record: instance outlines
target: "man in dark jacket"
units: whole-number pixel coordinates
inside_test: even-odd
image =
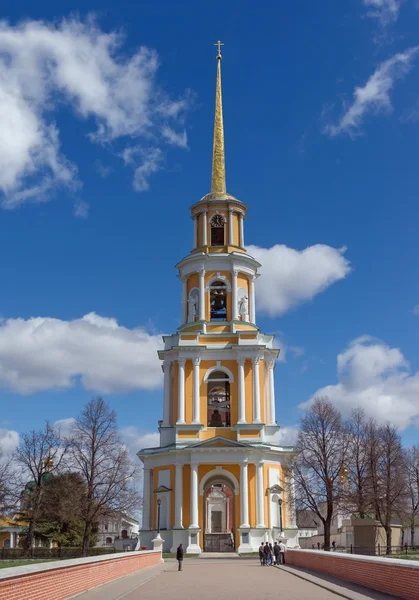
[[[259,548],[259,557],[261,566],[265,565],[264,564],[264,547],[262,542]]]
[[[275,560],[275,564],[278,565],[280,564],[280,549],[278,543],[275,541],[273,549],[274,553]]]
[[[180,544],[177,549],[176,558],[178,562],[178,571],[182,571],[184,569],[182,569],[184,554],[183,546],[184,545]]]

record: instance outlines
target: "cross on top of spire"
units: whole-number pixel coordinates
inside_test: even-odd
[[[222,58],[221,51],[221,46],[224,46],[224,43],[223,43],[219,40],[214,45],[215,47],[216,45],[218,49],[217,58],[217,59],[221,59]]]

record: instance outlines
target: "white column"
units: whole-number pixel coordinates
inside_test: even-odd
[[[238,292],[237,288],[238,286],[237,278],[238,274],[238,269],[234,268],[233,270],[232,285],[232,319],[237,321],[238,317],[238,296],[237,298]]]
[[[255,297],[255,287],[254,283],[255,279],[254,277],[250,277],[249,280],[250,310],[250,320],[251,324],[256,322]]]
[[[239,217],[240,235],[240,246],[243,247],[244,247],[244,225],[243,221],[244,221],[242,213],[239,213]]]
[[[261,423],[261,416],[260,393],[260,385],[259,364],[261,358],[257,357],[252,358],[253,368],[253,423]]]
[[[248,466],[247,462],[242,462],[240,465],[240,489],[241,511],[241,523],[240,527],[245,528],[250,528],[249,521],[248,493]]]
[[[198,520],[198,464],[191,464],[191,480],[190,484],[191,488],[190,501],[190,527],[197,528],[199,527]]]
[[[199,320],[203,321],[204,319],[205,321],[205,269],[201,269],[199,272]]]
[[[274,425],[276,424],[275,405],[274,373],[275,361],[271,359],[268,363],[269,375],[269,424]]]
[[[246,424],[245,405],[245,388],[244,365],[245,360],[243,357],[239,357],[238,362],[239,377],[238,378],[238,392],[239,396],[238,409],[238,424]]]
[[[193,221],[194,219],[194,248],[197,248],[198,244],[198,215],[195,215]]]
[[[176,464],[175,481],[175,520],[174,529],[182,529],[183,527],[182,519],[183,519],[182,511],[183,499],[183,464]]]
[[[182,282],[182,324],[185,324],[187,321],[188,301],[187,294],[187,279],[183,277]]]
[[[263,462],[256,463],[256,515],[257,527],[265,527],[264,495],[263,476]]]
[[[193,361],[193,423],[200,423],[200,369],[199,367],[201,358],[194,358]]]
[[[207,212],[205,209],[202,213],[202,245],[206,246],[208,242],[207,239]]]
[[[143,490],[143,503],[142,526],[142,530],[150,530],[150,469],[144,467],[143,472],[144,481]]]
[[[179,358],[178,361],[178,417],[177,424],[185,424],[185,358]]]
[[[15,548],[15,534],[14,532],[10,532],[10,547],[11,549]]]
[[[233,243],[233,209],[229,208],[228,211],[228,226],[229,236],[228,241],[229,245],[232,245]]]
[[[164,394],[163,417],[163,427],[169,427],[170,423],[169,424],[170,416],[170,399],[171,383],[170,378],[171,372],[171,365],[170,361],[166,360],[163,362],[164,378]]]

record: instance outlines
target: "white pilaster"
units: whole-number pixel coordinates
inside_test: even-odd
[[[196,214],[194,217],[194,249],[197,248],[198,244],[198,219]]]
[[[201,321],[205,320],[205,271],[206,270],[202,269],[199,272],[199,320],[202,320]]]
[[[229,208],[228,211],[228,226],[229,236],[228,241],[229,245],[232,245],[233,243],[233,209]]]
[[[260,392],[260,385],[259,364],[261,358],[257,357],[252,358],[253,368],[253,423],[261,423],[261,415]]]
[[[178,361],[178,417],[177,424],[185,424],[185,358],[179,358]]]
[[[234,268],[233,267],[232,288],[232,319],[237,321],[238,317],[238,296],[237,298],[238,292],[238,285],[237,281],[238,273],[238,269]]]
[[[251,324],[256,322],[255,291],[255,287],[254,283],[255,279],[254,277],[250,277],[249,279],[250,305],[250,320]]]
[[[10,547],[11,549],[15,548],[15,532],[10,532]]]
[[[263,471],[263,464],[263,462],[256,463],[256,499],[257,497],[256,506],[256,520],[257,522],[256,527],[261,528],[265,528],[265,522],[264,499]]]
[[[241,528],[250,528],[249,521],[248,491],[248,466],[247,462],[242,462],[240,465],[240,490],[241,512]]]
[[[202,245],[206,246],[208,242],[207,237],[207,212],[205,209],[202,213],[202,237],[203,243]]]
[[[200,370],[200,358],[193,358],[193,423],[200,423]]]
[[[175,481],[175,520],[174,529],[183,529],[183,517],[182,513],[183,497],[183,464],[176,464]]]
[[[240,246],[243,247],[244,247],[244,221],[243,216],[240,212],[239,214],[239,218],[240,234]]]
[[[185,324],[187,321],[188,299],[187,296],[187,281],[185,277],[183,280],[182,278],[182,324]]]
[[[275,397],[274,374],[275,361],[271,360],[268,362],[269,376],[269,420],[268,424],[272,425],[276,425],[275,402]]]
[[[242,357],[238,357],[238,369],[239,373],[238,382],[238,392],[239,396],[238,409],[238,424],[246,424],[245,405],[245,384],[244,367],[245,359]]]
[[[142,530],[150,530],[150,488],[151,490],[150,483],[151,485],[150,476],[150,469],[144,467],[143,474],[144,481],[143,490],[143,502],[142,525]]]
[[[190,484],[191,488],[190,499],[190,528],[199,528],[198,519],[198,496],[199,498],[198,489],[198,465],[192,462],[191,467],[191,480]]]
[[[164,378],[164,394],[163,417],[163,427],[169,427],[170,425],[169,421],[170,417],[170,402],[171,380],[171,365],[170,361],[166,360],[163,362]]]

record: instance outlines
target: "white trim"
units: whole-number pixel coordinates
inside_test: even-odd
[[[234,377],[232,373],[227,367],[223,366],[216,364],[218,365],[209,368],[206,372],[203,380],[205,384],[206,383],[208,382],[208,379],[211,374],[211,373],[216,372],[218,371],[223,372],[228,375],[230,383],[234,382]]]
[[[217,466],[216,468],[210,471],[203,476],[199,484],[199,495],[203,496],[204,492],[204,488],[207,481],[212,478],[218,476],[222,476],[231,481],[234,485],[234,494],[238,496],[239,490],[239,483],[236,477],[230,472],[225,469],[221,466]]]
[[[221,281],[226,284],[227,292],[231,292],[231,285],[228,279],[223,275],[220,274],[222,273],[217,273],[216,275],[209,280],[208,281],[205,287],[206,292],[210,291],[211,284],[216,281],[222,280]]]

